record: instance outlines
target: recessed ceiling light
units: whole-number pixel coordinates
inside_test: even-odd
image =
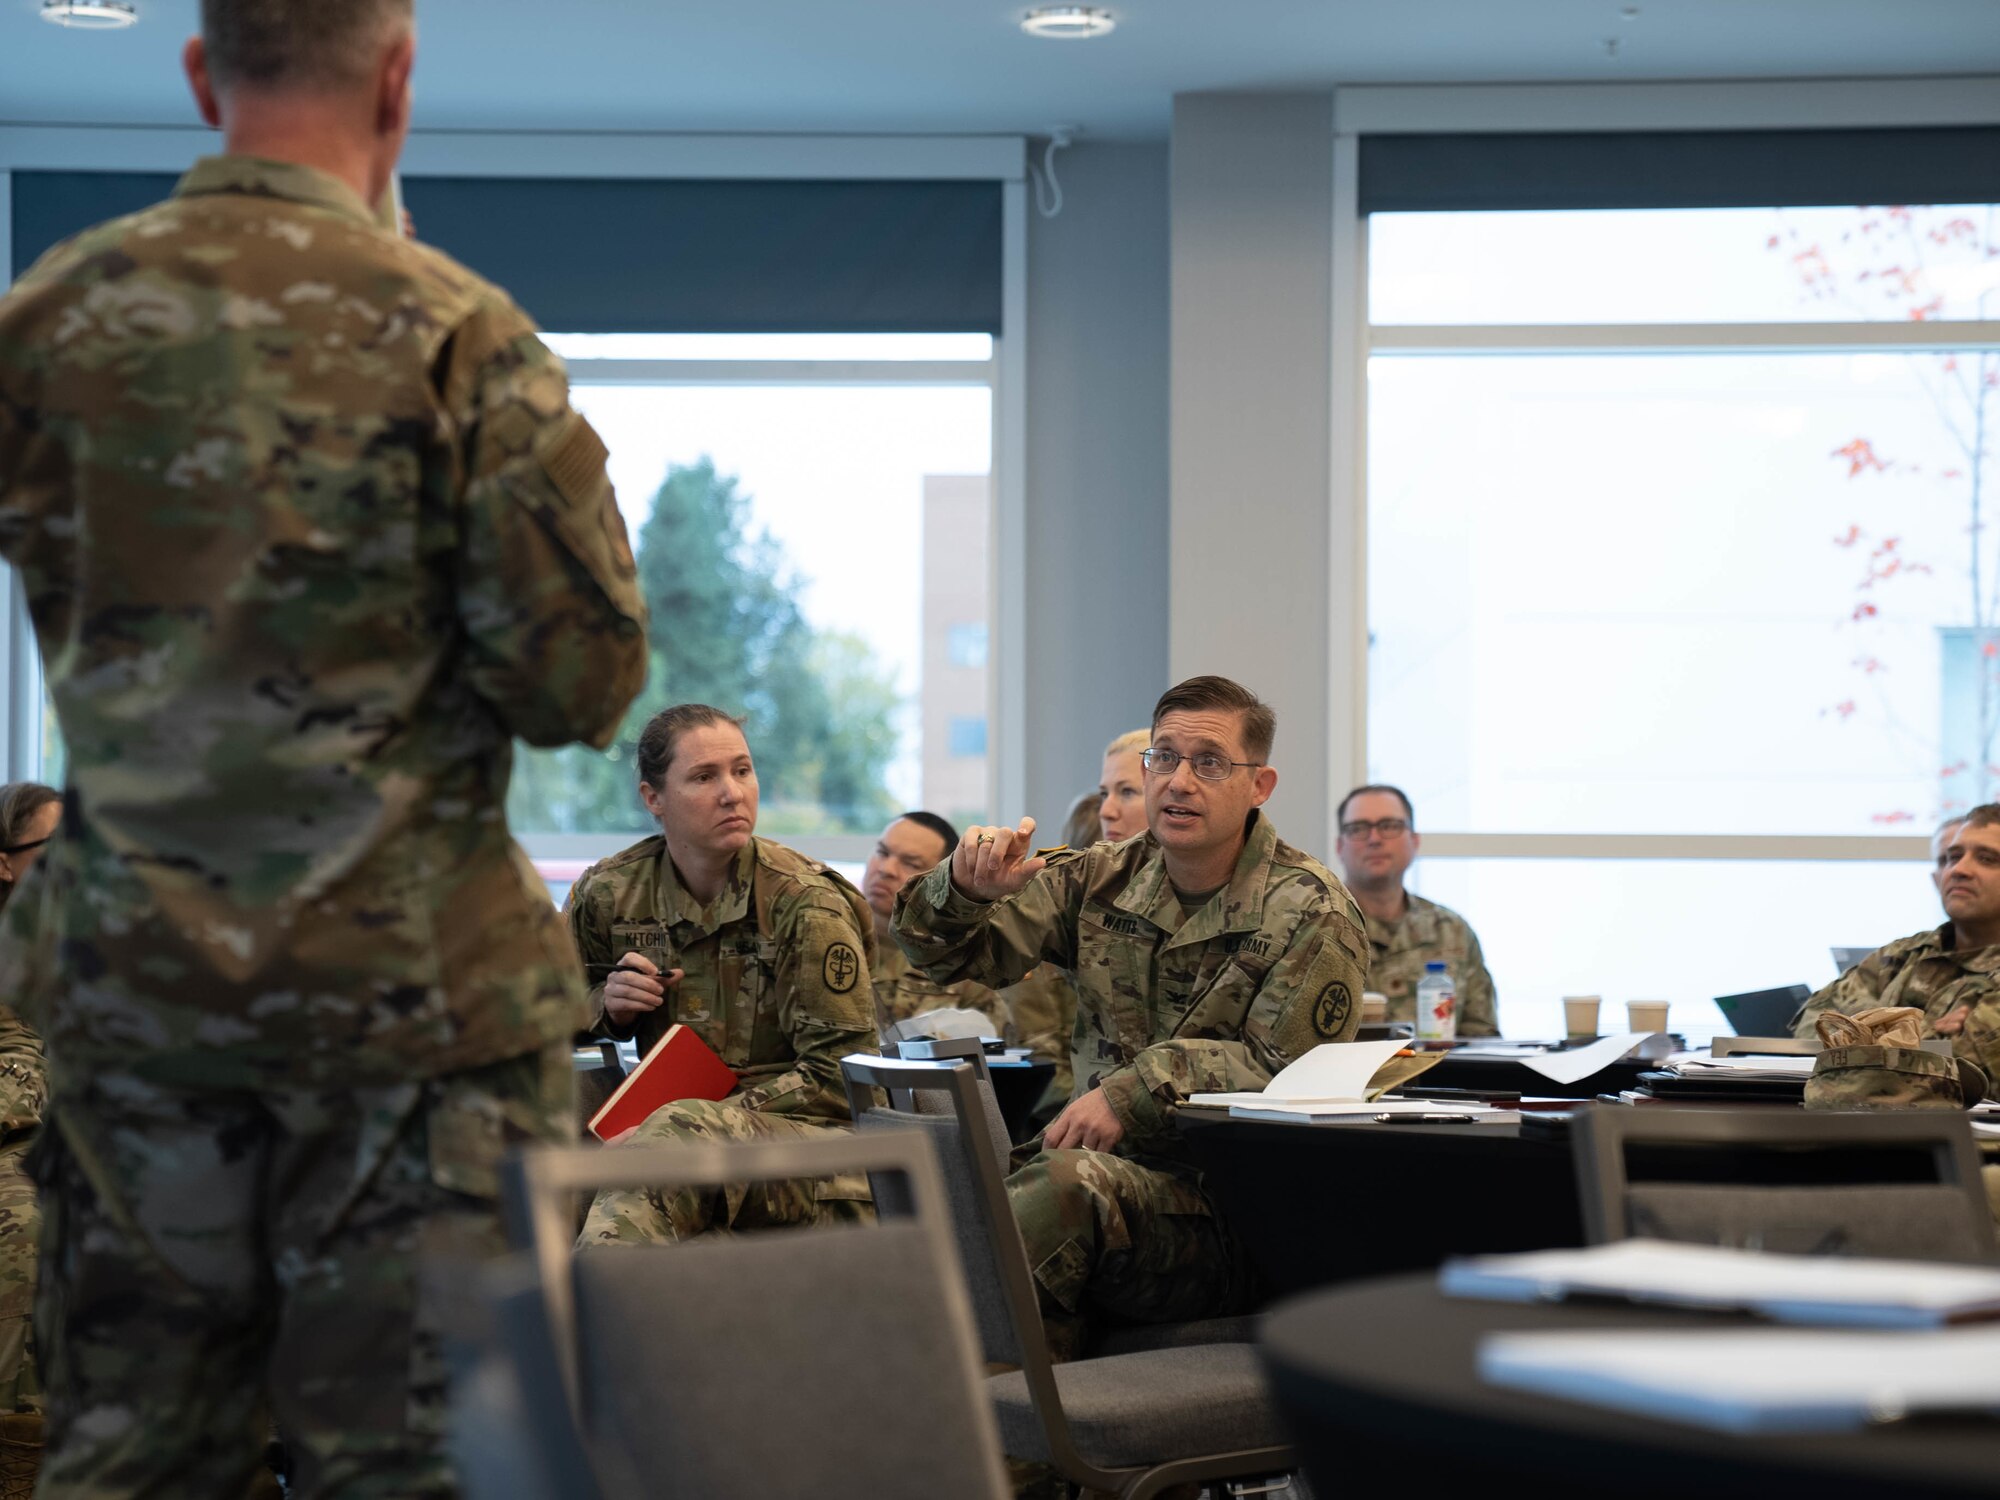
[[[75,29],[121,29],[135,24],[139,18],[135,6],[123,0],[44,0],[40,15],[45,21]]]
[[[1108,34],[1115,28],[1116,20],[1108,10],[1083,5],[1056,5],[1039,7],[1027,12],[1020,23],[1022,30],[1032,36],[1054,39],[1086,39]]]

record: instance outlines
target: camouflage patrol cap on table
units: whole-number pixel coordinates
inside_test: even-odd
[[[1805,1088],[1804,1103],[1807,1109],[1854,1110],[1897,1109],[1964,1109],[1984,1098],[1989,1080],[1975,1063],[1924,1050],[1921,1045],[1922,1012],[1910,1007],[1888,1007],[1866,1011],[1854,1016],[1824,1013],[1815,1026],[1826,1049],[1819,1054]]]

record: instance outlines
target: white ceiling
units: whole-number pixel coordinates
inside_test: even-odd
[[[1056,124],[1080,124],[1093,139],[1164,139],[1176,91],[1308,87],[1342,83],[1506,82],[1944,75],[2000,72],[2000,4],[1993,0],[1636,0],[1639,15],[1624,17],[1625,0],[1108,0],[1121,25],[1112,36],[1089,42],[1036,41],[1017,31],[1021,5],[998,0],[420,0],[419,126],[443,128],[1039,133]],[[196,0],[136,0],[143,22],[123,33],[70,33],[38,21],[39,0],[0,0],[0,122],[192,124],[178,75],[177,48],[195,24]]]

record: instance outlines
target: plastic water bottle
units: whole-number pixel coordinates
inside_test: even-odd
[[[1444,962],[1428,962],[1416,990],[1416,1037],[1420,1040],[1449,1040],[1455,1037],[1457,1017],[1457,1001],[1455,985]]]

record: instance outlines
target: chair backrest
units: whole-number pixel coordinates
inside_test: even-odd
[[[1966,1262],[1989,1261],[1997,1255],[1993,1223],[1980,1179],[1978,1147],[1963,1115],[1944,1111],[1824,1112],[1772,1108],[1737,1110],[1591,1107],[1579,1111],[1571,1130],[1586,1238],[1591,1244],[1637,1236],[1801,1253],[1863,1255]]]
[[[1027,1355],[1022,1339],[1023,1315],[1008,1287],[1012,1281],[1027,1300],[1035,1342],[1041,1348],[1039,1313],[1019,1233],[1006,1202],[1004,1185],[1009,1153],[1006,1133],[989,1079],[967,1062],[946,1063],[856,1055],[843,1059],[843,1072],[857,1131],[914,1131],[931,1139],[945,1184],[944,1198],[985,1357],[991,1364],[1024,1365]],[[894,1185],[875,1183],[877,1202],[893,1201]],[[867,1102],[877,1088],[892,1102],[889,1108]]]
[[[947,1494],[1000,1500],[1007,1488],[962,1278],[943,1220],[943,1186],[928,1147],[912,1135],[830,1135],[806,1141],[538,1152],[523,1157],[520,1171],[541,1287],[563,1353],[580,1428],[593,1444],[617,1447],[654,1496],[818,1497],[849,1492],[912,1500]],[[671,1246],[573,1249],[573,1195],[612,1187],[704,1186],[837,1175],[862,1171],[895,1187],[875,1224],[711,1237]]]
[[[454,1468],[467,1500],[542,1500],[551,1495],[590,1500],[637,1492],[597,1474],[599,1455],[588,1449],[577,1432],[529,1256],[519,1254],[494,1261],[473,1262],[459,1257],[429,1257],[424,1270],[426,1290],[438,1313],[451,1392],[448,1440]]]

